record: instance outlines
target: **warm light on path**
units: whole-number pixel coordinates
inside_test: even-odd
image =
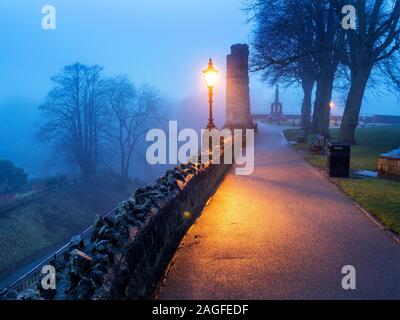
[[[303,299],[400,298],[400,279],[399,275],[400,255],[399,246],[372,222],[333,184],[313,168],[289,145],[282,141],[280,128],[260,125],[256,143],[255,172],[250,176],[236,176],[233,169],[222,183],[201,216],[185,237],[170,269],[164,285],[160,292],[160,299]],[[357,269],[357,291],[344,291],[341,286],[342,275],[341,271],[344,265],[355,265]]]

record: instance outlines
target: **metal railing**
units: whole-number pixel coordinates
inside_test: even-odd
[[[83,180],[80,178],[76,178],[51,186],[51,187],[34,192],[30,192],[14,200],[8,201],[4,203],[0,203],[0,212],[2,212],[14,209],[26,204],[32,201],[40,199],[46,196],[50,193],[61,190],[63,190],[69,187],[79,184]]]
[[[42,273],[41,273],[43,266],[47,265],[54,261],[60,261],[64,258],[64,254],[71,248],[71,241],[70,241],[59,249],[50,255],[40,263],[3,289],[0,289],[0,300],[6,298],[7,294],[12,292],[17,294],[22,292],[24,290],[31,287],[36,284],[40,281],[42,277]],[[89,242],[95,227],[93,224],[78,235],[83,242],[84,242],[86,246]],[[114,218],[118,208],[114,208],[102,217],[109,217]]]
[[[7,294],[11,292],[19,293],[28,288],[29,288],[40,281],[43,273],[41,273],[43,266],[47,265],[54,261],[59,261],[63,259],[64,254],[68,251],[71,246],[71,241],[54,252],[41,262],[9,285],[0,291],[0,299],[6,297]],[[82,239],[86,245],[88,243],[91,237],[92,233],[94,229],[94,225],[92,225],[79,234],[81,241]],[[115,208],[102,217],[114,217],[117,209]]]

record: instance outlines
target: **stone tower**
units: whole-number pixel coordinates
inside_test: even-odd
[[[230,129],[239,128],[243,129],[250,128],[254,128],[254,127],[250,110],[249,79],[248,63],[249,51],[247,44],[236,44],[231,47],[231,52],[227,57],[227,75],[226,118],[226,122],[225,127]]]

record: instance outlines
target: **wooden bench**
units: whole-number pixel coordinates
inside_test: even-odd
[[[327,141],[328,139],[323,135],[319,135],[317,141],[314,143],[309,143],[309,151],[313,154],[324,154],[326,146],[327,146]]]

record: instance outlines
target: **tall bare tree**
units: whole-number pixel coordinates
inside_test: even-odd
[[[129,181],[129,174],[136,145],[140,137],[160,119],[160,107],[162,99],[158,90],[150,86],[146,85],[142,86],[137,89],[127,76],[121,76],[107,79],[107,101],[110,113],[109,122],[107,128],[107,133],[109,140],[113,145],[117,144],[119,153],[120,171],[121,184],[124,185]]]
[[[357,126],[363,98],[368,81],[374,71],[392,80],[398,88],[400,83],[398,74],[396,74],[399,70],[400,27],[399,21],[400,17],[400,0],[359,0],[355,1],[338,1],[337,4],[339,8],[346,4],[353,4],[356,10],[358,24],[356,29],[350,29],[346,31],[346,44],[342,59],[343,63],[350,69],[351,79],[350,87],[347,98],[338,140],[346,143],[355,144],[355,130]]]
[[[252,71],[262,71],[263,76],[263,80],[270,82],[271,85],[277,82],[282,82],[290,85],[300,83],[303,90],[303,101],[301,109],[301,120],[302,126],[307,132],[310,128],[312,100],[312,93],[315,82],[315,72],[313,64],[311,52],[313,45],[313,31],[307,11],[309,8],[306,4],[306,0],[294,0],[274,1],[256,0],[254,1],[249,1],[246,9],[250,14],[250,22],[254,23],[253,38],[252,43],[253,51],[251,59]]]
[[[45,101],[40,107],[42,119],[38,132],[39,139],[52,145],[55,153],[64,156],[67,162],[79,166],[81,176],[85,178],[95,175],[102,151],[101,146],[101,142],[105,120],[104,87],[104,82],[101,77],[102,67],[97,65],[91,66],[76,63],[64,67],[63,71],[51,78],[53,87],[47,96]]]
[[[313,117],[312,124],[312,132],[321,134],[330,138],[329,126],[330,120],[330,106],[335,78],[338,68],[340,60],[340,50],[344,45],[344,34],[343,30],[340,26],[340,17],[336,13],[336,4],[335,0],[308,0],[309,4],[311,8],[310,13],[310,18],[312,19],[315,38],[315,50],[313,54],[317,73],[317,87],[315,96]]]
[[[335,75],[339,62],[340,54],[337,48],[343,45],[343,34],[338,26],[340,21],[334,10],[334,0],[254,0],[248,2],[248,9],[253,15],[250,20],[255,24],[253,42],[254,51],[252,64],[256,71],[263,70],[265,77],[274,81],[297,82],[301,84],[304,94],[302,109],[302,117],[303,127],[308,128],[311,109],[311,99],[314,83],[317,84],[312,126],[312,131],[329,136],[329,121],[330,105]]]

